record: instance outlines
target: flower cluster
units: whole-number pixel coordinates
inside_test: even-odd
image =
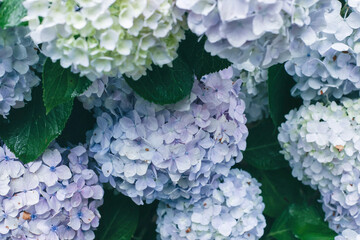
[[[325,20],[322,24],[326,27],[320,31],[309,35],[306,39],[302,40],[293,41],[290,48],[291,56],[291,60],[287,62],[285,66],[288,73],[293,76],[297,83],[292,90],[293,96],[300,96],[306,101],[322,99],[325,96],[337,99],[354,91],[360,92],[360,64],[358,56],[359,50],[358,38],[360,31],[360,13],[348,9],[345,17],[341,17],[341,5],[340,1],[329,1],[332,5],[325,13]],[[353,7],[355,1],[349,1]]]
[[[291,1],[286,0],[272,1],[253,0],[249,1],[227,0],[223,1],[217,0],[177,0],[176,4],[180,8],[188,11],[189,13],[187,21],[190,29],[198,35],[206,34],[207,40],[205,49],[212,54],[228,59],[234,63],[240,64],[249,61],[256,66],[269,66],[289,59],[289,45],[294,39],[301,38],[306,39],[314,32],[321,30],[319,22],[329,4],[330,1],[326,0],[303,1],[299,0]]]
[[[171,239],[183,240],[188,239],[215,239],[219,240],[224,239],[258,239],[263,235],[265,226],[265,219],[262,213],[265,207],[260,194],[260,184],[246,172],[236,169],[232,169],[227,177],[218,179],[212,183],[212,190],[210,194],[197,202],[189,205],[186,201],[178,200],[170,205],[164,203],[160,203],[158,209],[157,230],[162,240]]]
[[[138,79],[149,69],[152,63],[161,66],[168,64],[177,56],[176,52],[180,40],[184,38],[183,12],[175,7],[175,0],[159,0],[155,1],[149,0],[108,0],[104,1],[92,0],[88,1],[80,0],[24,0],[24,6],[29,12],[24,20],[28,20],[31,31],[30,35],[36,44],[42,44],[42,52],[54,61],[59,60],[64,68],[71,66],[74,72],[79,72],[92,80],[105,76],[115,76],[119,73]]]
[[[62,149],[55,145],[46,151],[37,161],[23,165],[8,148],[4,145],[0,150],[0,239],[95,239],[93,231],[98,225],[100,216],[97,208],[101,205],[104,192],[102,186],[98,184],[98,178],[93,170],[88,169],[88,156],[85,147],[78,146],[69,150]]]
[[[33,42],[31,40],[27,35],[29,32],[28,28],[19,26],[21,27],[11,28],[4,30],[0,29],[0,113],[4,118],[9,112],[11,107],[22,107],[24,100],[29,101],[31,100],[31,88],[39,84],[40,80],[30,68],[33,67],[38,63],[39,59],[38,53]]]
[[[245,114],[247,119],[247,123],[255,122],[262,119],[267,118],[269,114],[268,85],[267,86],[268,72],[266,69],[260,68],[247,63],[237,66],[233,66],[235,76],[242,81],[241,92],[239,95],[241,99],[243,99],[246,105]]]
[[[200,197],[203,186],[221,174],[226,176],[233,165],[242,159],[241,150],[245,150],[248,131],[245,125],[246,119],[244,115],[245,104],[238,96],[240,89],[241,81],[232,82],[233,70],[231,68],[203,77],[200,81],[196,80],[190,97],[174,105],[168,106],[159,106],[146,101],[135,95],[125,82],[118,79],[111,79],[102,98],[102,107],[95,109],[97,117],[97,124],[89,139],[90,149],[101,169],[101,181],[108,181],[119,190],[139,204],[144,200],[150,202],[155,199],[171,200],[181,197],[195,201]]]
[[[360,119],[358,113],[360,109],[360,100],[343,99],[341,104],[337,104],[333,102],[327,106],[319,102],[314,105],[302,106],[298,111],[292,110],[286,117],[287,121],[280,126],[278,139],[283,149],[282,152],[285,156],[293,170],[293,175],[306,184],[310,185],[321,192],[325,210],[331,227],[338,232],[345,229],[350,229],[355,230],[360,234],[360,225],[358,220],[360,212],[360,193],[357,191],[360,186],[360,169],[359,165],[360,137]]]

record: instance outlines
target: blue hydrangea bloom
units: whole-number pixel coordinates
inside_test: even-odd
[[[323,19],[317,21],[319,26],[321,25],[326,26],[319,31],[306,35],[301,39],[294,40],[290,46],[291,60],[287,62],[285,66],[288,73],[293,76],[296,83],[291,92],[295,96],[301,96],[305,101],[316,100],[327,98],[339,99],[343,96],[355,91],[359,94],[360,86],[360,69],[358,40],[360,31],[360,14],[352,8],[348,9],[344,17],[341,16],[341,2],[332,0],[331,5],[327,8]]]
[[[4,30],[0,29],[0,115],[4,116],[8,115],[11,107],[20,107],[24,105],[24,101],[31,101],[31,88],[39,84],[40,80],[31,69],[33,67],[37,68],[36,64],[38,63],[39,59],[38,52],[35,45],[27,35],[29,32],[28,28],[19,26],[21,27],[11,28]]]
[[[266,67],[289,60],[289,46],[294,39],[299,38],[306,38],[321,29],[318,21],[324,14],[326,8],[330,1],[328,0],[315,0],[311,1],[295,0],[273,0],[269,1],[257,0],[246,1],[244,0],[177,0],[176,4],[178,7],[187,11],[188,15],[187,21],[190,29],[199,36],[206,35],[207,40],[204,48],[213,55],[217,55],[230,61],[237,64],[241,64],[249,60],[253,64],[258,67]]]
[[[62,149],[56,145],[49,148],[37,161],[23,165],[7,147],[3,145],[0,150],[0,239],[90,239],[96,238],[93,231],[99,224],[100,215],[97,209],[102,203],[104,191],[98,180],[98,177],[93,170],[88,169],[88,157],[86,147],[78,146],[68,150]]]
[[[266,225],[264,216],[262,215],[265,206],[260,195],[260,184],[246,172],[238,169],[232,169],[227,177],[222,177],[212,182],[210,195],[206,196],[194,204],[190,204],[182,199],[179,199],[169,204],[161,202],[158,207],[157,231],[160,240],[193,240],[197,239],[210,240],[214,239],[221,240],[229,239],[233,240],[238,239],[247,239],[258,240],[264,233],[264,229]]]
[[[89,135],[89,143],[90,149],[101,170],[101,180],[109,183],[118,190],[131,198],[138,204],[142,204],[145,199],[148,203],[155,199],[170,200],[182,197],[195,201],[201,196],[202,186],[221,175],[227,175],[231,166],[242,159],[241,151],[245,149],[248,131],[245,125],[246,119],[244,114],[245,104],[239,97],[241,81],[232,82],[233,73],[232,68],[203,77],[200,81],[195,80],[191,96],[174,105],[166,106],[161,106],[145,101],[132,92],[125,82],[118,79],[111,79],[105,92],[101,99],[102,103],[100,108],[95,108],[97,119],[96,127]]]

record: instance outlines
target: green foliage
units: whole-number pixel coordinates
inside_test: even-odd
[[[96,119],[92,117],[92,113],[88,111],[83,108],[82,103],[75,99],[73,109],[64,129],[61,134],[57,139],[57,141],[61,146],[65,147],[69,146],[69,143],[76,145],[77,144],[86,142],[86,132],[93,129]]]
[[[9,27],[14,27],[20,25],[21,21],[22,18],[26,16],[26,10],[22,4],[23,0],[4,0],[0,8],[0,28],[5,29]]]
[[[277,131],[272,123],[271,119],[266,119],[262,121],[255,127],[249,129],[249,135],[247,139],[247,147],[244,153],[244,160],[250,165],[257,168],[264,170],[273,170],[282,168],[288,166],[288,162],[284,159],[283,155],[279,152],[281,148],[277,139]]]
[[[285,119],[285,115],[292,109],[300,106],[303,102],[299,99],[296,99],[291,96],[290,92],[295,83],[291,76],[287,74],[285,70],[284,65],[279,64],[269,68],[268,77],[268,84],[269,100],[270,114],[275,126],[278,127]]]
[[[153,70],[152,71],[148,71],[146,76],[141,77],[139,80],[135,81],[130,78],[126,77],[125,78],[127,82],[134,90],[137,93],[145,99],[151,102],[162,105],[175,103],[183,99],[190,94],[193,84],[194,78],[190,68],[181,58],[177,58],[173,63],[173,67],[165,66],[161,68],[157,66],[152,66]]]
[[[166,66],[160,67],[153,65],[152,70],[148,70],[146,75],[135,81],[131,78],[125,77],[128,84],[133,88],[135,92],[148,101],[163,105],[176,103],[189,95],[192,89],[194,78],[194,74],[199,80],[203,75],[219,71],[232,65],[227,61],[216,56],[212,56],[204,50],[205,38],[199,41],[197,36],[189,32],[187,32],[185,40],[180,43],[180,46],[178,51],[179,57],[172,62],[173,67]]]
[[[321,210],[317,205],[308,205],[303,203],[301,204],[293,204],[288,207],[275,222],[266,238],[266,239],[289,240],[297,239],[304,240],[333,240],[336,235],[336,233],[329,229],[328,225],[324,220],[324,214]]]
[[[101,219],[99,228],[95,231],[96,239],[99,240],[131,240],[136,230],[139,219],[139,208],[130,198],[126,197],[122,194],[114,195],[112,191],[106,191],[104,198],[104,204],[100,208]]]
[[[65,125],[65,124],[71,113],[73,103],[70,101],[59,105],[52,110],[47,115],[42,99],[42,91],[41,87],[38,87],[32,90],[32,101],[28,103],[24,108],[14,109],[10,112],[9,118],[0,122],[0,137],[17,157],[25,163],[26,163],[36,160],[46,149],[53,140],[60,135]]]
[[[265,208],[264,212],[267,216],[274,217],[278,217],[284,209],[285,209],[292,203],[301,202],[305,199],[302,196],[304,195],[304,191],[301,183],[292,177],[290,168],[284,168],[276,170],[266,171],[247,166],[244,166],[245,170],[249,171],[253,177],[254,177],[262,184],[261,188],[262,192],[262,196],[265,204]]]
[[[211,56],[211,54],[205,51],[204,46],[205,46],[206,38],[204,35],[201,39],[189,30],[186,34],[186,39],[181,42],[179,50],[179,56],[184,59],[184,60],[192,69],[198,80],[203,76],[208,74],[213,73],[231,66],[231,63],[227,60],[221,58],[217,56]]]
[[[75,74],[71,72],[70,68],[65,69],[61,67],[60,62],[58,61],[54,63],[48,57],[44,65],[44,69],[42,78],[43,86],[43,92],[44,90],[43,98],[46,108],[47,114],[55,107],[63,103],[71,101],[75,97],[81,94],[91,85],[91,81],[84,77],[80,77],[79,74]]]

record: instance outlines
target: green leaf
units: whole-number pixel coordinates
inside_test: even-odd
[[[289,240],[297,239],[304,240],[333,240],[336,235],[336,233],[330,229],[327,224],[324,220],[324,214],[321,210],[321,208],[316,205],[309,206],[309,205],[303,203],[299,204],[293,204],[288,207],[275,221],[269,233],[266,237],[266,239]]]
[[[24,0],[4,0],[1,5],[0,10],[0,27],[1,29],[5,29],[9,27],[14,27],[20,25],[21,21],[22,18],[26,16],[26,10],[22,4]]]
[[[244,153],[244,160],[250,165],[257,168],[265,170],[273,170],[282,168],[288,166],[288,162],[284,159],[283,155],[279,153],[281,149],[277,139],[277,131],[272,123],[271,119],[265,119],[256,126],[249,129],[249,135],[247,139],[247,147]]]
[[[278,127],[285,119],[285,115],[292,109],[300,106],[302,103],[301,99],[297,99],[292,97],[290,93],[291,89],[295,84],[295,82],[290,75],[287,74],[285,70],[284,65],[279,64],[269,68],[268,78],[268,82],[269,102],[270,114],[275,126]]]
[[[59,60],[55,64],[48,58],[44,65],[43,78],[43,88],[44,92],[43,99],[46,107],[47,113],[51,111],[51,109],[61,104],[69,101],[81,94],[91,85],[91,81],[85,77],[81,77],[77,74],[71,72],[70,68],[65,69],[61,67]]]
[[[168,66],[164,66],[161,68],[157,66],[152,66],[153,71],[148,71],[146,76],[141,77],[139,80],[135,81],[130,78],[125,77],[127,83],[133,88],[135,92],[148,101],[163,105],[168,104],[172,104],[177,102],[183,99],[189,95],[192,89],[194,78],[190,68],[181,58],[177,58],[173,63],[173,69]]]
[[[291,217],[290,223],[293,233],[297,236],[302,240],[333,240],[336,235],[335,232],[329,229],[328,225],[324,220],[324,214],[320,207],[312,206],[308,206],[305,204],[294,204],[289,207],[289,213]]]
[[[266,237],[267,238],[265,239],[274,238],[278,240],[295,240],[297,239],[294,235],[290,226],[289,222],[291,218],[287,208],[275,221],[270,231]]]
[[[137,226],[139,219],[139,207],[129,198],[121,194],[115,195],[110,191],[106,191],[104,198],[104,204],[100,208],[101,219],[99,228],[95,232],[97,240],[131,240],[133,236]]]
[[[190,31],[186,32],[186,39],[180,43],[180,46],[178,51],[179,55],[192,69],[198,80],[203,76],[212,73],[217,72],[223,69],[228,68],[232,64],[227,60],[221,58],[217,56],[211,56],[211,54],[205,51],[205,46],[206,38],[204,35],[199,41],[199,37]]]
[[[69,143],[75,145],[86,142],[86,132],[93,129],[96,119],[94,118],[92,113],[84,109],[82,103],[75,98],[73,107],[72,112],[68,120],[64,129],[61,134],[56,141],[63,147],[69,146]]]
[[[284,168],[276,170],[266,171],[258,169],[251,167],[246,167],[245,170],[247,171],[261,183],[262,196],[265,204],[265,209],[263,213],[271,217],[278,217],[282,212],[285,209],[292,203],[301,202],[303,199],[301,195],[301,190],[302,184],[298,181],[292,177],[290,168]]]
[[[42,99],[42,91],[41,87],[38,87],[32,90],[32,101],[26,104],[25,108],[13,109],[10,114],[9,118],[0,122],[0,136],[13,153],[22,161],[26,163],[33,161],[39,157],[44,152],[48,146],[56,137],[60,135],[71,113],[73,101],[70,101],[60,105],[55,108],[47,114]]]

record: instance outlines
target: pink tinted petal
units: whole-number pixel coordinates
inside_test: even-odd
[[[93,192],[91,187],[89,186],[85,186],[81,191],[81,195],[85,198],[91,198],[93,196],[94,192]]]
[[[72,175],[71,176],[71,172],[70,170],[67,166],[63,165],[62,165],[58,167],[57,167],[55,171],[56,174],[59,179],[65,180],[70,179]]]
[[[71,199],[71,206],[73,207],[77,207],[81,204],[82,198],[80,194],[81,193],[75,193],[73,197]]]
[[[91,186],[93,193],[92,199],[93,197],[93,199],[97,199],[99,200],[103,198],[104,192],[103,188],[101,186],[97,185],[93,186]]]
[[[81,219],[82,219],[84,223],[88,224],[95,218],[95,214],[92,211],[85,207],[83,207],[81,211],[82,214]]]
[[[49,149],[45,151],[42,157],[43,162],[49,166],[51,167],[52,166],[56,167],[61,161],[62,159],[60,153],[57,149],[53,150],[49,150]]]

